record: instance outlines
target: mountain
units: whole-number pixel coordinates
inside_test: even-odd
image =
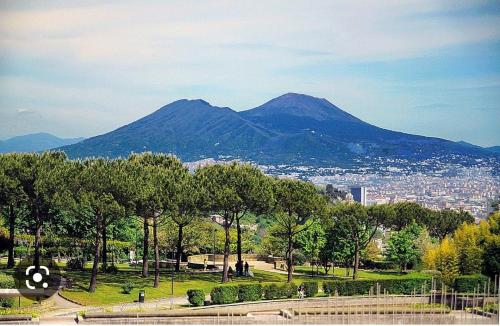
[[[491,152],[498,153],[500,153],[500,146],[492,146],[490,147],[486,147],[485,149]]]
[[[223,155],[244,156],[247,149],[259,148],[265,144],[274,134],[246,120],[233,110],[226,108],[213,106],[202,100],[178,100],[159,109],[153,113],[130,124],[124,126],[106,134],[87,139],[80,143],[62,148],[70,157],[104,156],[109,157],[126,156],[131,152],[138,152],[149,151],[170,153],[175,154],[187,161],[210,157],[217,157]]]
[[[483,147],[476,145],[473,144],[468,142],[462,141],[458,141],[457,143],[463,146],[470,147],[468,148],[484,149]]]
[[[380,158],[417,162],[432,158],[451,155],[461,162],[466,158],[476,158],[495,155],[491,152],[438,138],[419,136],[383,129],[365,122],[342,110],[325,99],[294,93],[289,93],[271,100],[256,108],[240,112],[236,112],[228,108],[213,106],[202,100],[179,100],[165,106],[145,117],[106,134],[87,139],[77,144],[61,147],[71,157],[106,156],[110,157],[125,156],[132,152],[152,151],[175,154],[185,161],[194,161],[210,157],[218,159],[231,157],[263,163],[302,165],[306,164],[328,166],[356,166],[365,165]]]
[[[74,144],[83,140],[85,138],[71,138],[67,139],[59,138],[51,134],[47,133],[36,133],[20,136],[14,137],[0,142],[0,153],[15,152],[33,152],[40,151],[57,148],[62,146]]]

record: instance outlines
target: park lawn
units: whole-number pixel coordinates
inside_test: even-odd
[[[430,274],[427,274],[415,271],[409,271],[405,273],[394,271],[383,271],[363,270],[359,270],[358,273],[359,279],[370,279],[381,280],[385,279],[406,278],[431,278]],[[348,279],[352,278],[352,268],[349,272],[349,276],[346,276],[346,269],[342,267],[335,267],[335,270],[330,269],[327,276],[333,276],[335,277]],[[303,273],[306,275],[311,275],[311,266],[295,266],[293,271],[299,273]],[[324,269],[319,267],[318,274],[321,276],[325,276]],[[316,268],[314,268],[314,275],[316,275]]]
[[[160,285],[157,289],[152,287],[154,276],[151,272],[149,278],[142,278],[139,271],[120,271],[116,274],[98,274],[96,291],[92,294],[87,291],[90,278],[90,272],[86,271],[83,272],[66,272],[67,276],[73,280],[73,288],[64,290],[63,295],[68,298],[83,305],[92,306],[104,305],[133,302],[138,299],[138,294],[140,290],[145,290],[145,300],[151,300],[161,298],[169,298],[171,294],[171,273],[161,273]],[[185,296],[188,289],[201,289],[208,295],[212,288],[220,285],[221,274],[204,273],[192,274],[182,272],[175,274],[174,281],[174,297],[180,297]],[[255,276],[251,278],[243,277],[234,279],[228,284],[255,283],[257,282],[268,283],[278,282],[276,283],[286,282],[287,278],[285,274],[276,273],[259,270],[253,270]],[[133,282],[135,286],[130,294],[122,294],[121,285],[128,281]],[[293,281],[297,284],[313,278],[306,276],[295,276]]]

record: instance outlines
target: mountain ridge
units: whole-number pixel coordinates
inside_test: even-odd
[[[214,106],[202,99],[190,100],[186,99],[178,100],[163,106],[146,116],[105,134],[87,139],[77,144],[61,147],[70,157],[106,156],[111,157],[126,156],[131,152],[153,151],[174,154],[186,161],[194,161],[206,158],[237,158],[265,164],[269,163],[352,165],[360,164],[363,160],[370,160],[381,157],[419,161],[438,156],[458,154],[474,157],[495,156],[493,152],[434,137],[419,136],[381,128],[370,124],[359,119],[324,99],[296,93],[288,93],[271,100],[253,109],[237,112],[227,107]]]
[[[56,136],[49,133],[43,132],[35,133],[12,137],[2,141],[0,141],[0,153],[17,152],[34,152],[52,149],[67,145],[70,145],[81,141],[85,138],[81,137],[75,138],[60,138]]]

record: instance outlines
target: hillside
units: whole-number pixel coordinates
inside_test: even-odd
[[[0,142],[0,153],[17,152],[33,152],[46,150],[68,145],[74,144],[83,140],[85,138],[72,138],[66,139],[60,138],[48,133],[37,133],[35,134],[30,134],[21,136],[17,136]]]
[[[296,93],[288,93],[247,111],[237,112],[225,107],[216,107],[202,100],[178,100],[161,108],[149,115],[106,134],[90,138],[82,142],[61,148],[71,157],[105,156],[109,157],[126,156],[131,152],[154,151],[174,154],[186,161],[194,161],[210,157],[217,159],[226,158],[238,158],[263,163],[277,163],[349,166],[354,166],[380,157],[413,161],[449,155],[459,155],[471,158],[497,155],[483,149],[438,138],[419,136],[383,129],[365,122],[342,110],[326,100]]]

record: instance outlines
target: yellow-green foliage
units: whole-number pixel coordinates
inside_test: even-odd
[[[442,275],[443,280],[447,285],[452,286],[455,279],[459,274],[459,260],[457,252],[453,242],[449,237],[445,237],[437,249],[437,254],[435,262],[436,269],[440,271]]]
[[[422,258],[422,260],[426,269],[431,270],[435,270],[436,268],[436,263],[439,250],[439,245],[433,245],[428,247],[424,254]]]
[[[459,268],[460,274],[465,275],[473,274],[481,272],[481,267],[483,264],[483,250],[480,245],[480,229],[479,225],[475,224],[464,223],[454,232],[453,239],[454,244],[459,260]]]

